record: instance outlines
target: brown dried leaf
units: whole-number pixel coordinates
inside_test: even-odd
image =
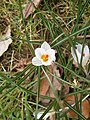
[[[64,84],[64,85],[62,89],[62,95],[65,95],[69,93],[69,85],[68,84]]]
[[[58,91],[61,89],[61,83],[54,77],[52,77],[52,83],[55,90]],[[54,63],[52,67],[53,69],[53,74],[54,74],[59,77],[61,77],[59,70],[58,70],[56,65]],[[55,97],[51,88],[49,89],[50,97],[54,98]]]
[[[83,116],[87,117],[86,118],[90,117],[90,104],[88,100],[86,100],[82,102],[82,112]]]
[[[23,11],[23,15],[25,19],[32,13],[35,11],[35,7],[37,8],[38,8],[39,4],[40,4],[41,0],[31,0],[33,1],[28,3]],[[35,4],[35,6],[34,8],[34,6]],[[34,4],[34,5],[33,5],[33,4]]]
[[[40,87],[40,95],[48,96],[54,98],[55,98],[55,97],[51,88],[48,82],[48,80],[45,76],[45,78],[41,80]],[[55,90],[58,91],[61,89],[61,82],[59,82],[56,78],[49,74],[48,75],[52,83]],[[61,77],[59,70],[58,70],[56,65],[54,64],[48,67],[50,72],[54,74],[59,77]],[[46,104],[47,103],[50,101],[45,99],[41,101]]]
[[[87,99],[83,101],[82,102],[82,115],[87,118],[89,118],[90,116],[90,104],[88,100]],[[75,104],[75,96],[73,95],[71,95],[67,97],[66,96],[65,101],[71,105]],[[78,117],[76,113],[72,111],[69,111],[68,113],[71,118],[75,118],[78,119]],[[80,94],[78,94],[78,100],[80,100]]]
[[[67,96],[64,100],[71,105],[75,104],[75,96],[73,95],[69,95],[71,96]],[[78,99],[79,101],[80,99],[80,94],[77,95]]]
[[[41,95],[45,96],[46,95],[49,88],[49,84],[47,79],[46,78],[46,77],[42,79],[40,83],[40,95]]]

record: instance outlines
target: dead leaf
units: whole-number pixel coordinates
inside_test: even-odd
[[[8,19],[5,18],[0,18],[0,20],[1,22],[0,22],[0,26],[4,26],[1,28],[2,30],[0,30],[0,46],[2,46],[0,47],[0,56],[2,56],[4,52],[8,49],[9,46],[12,43],[12,39],[11,39],[11,29],[10,29],[10,26],[8,22]],[[5,22],[3,23],[3,21],[5,21],[6,20],[7,22]],[[3,25],[4,23],[5,25]],[[8,24],[7,23],[8,23]]]
[[[71,96],[67,96],[64,100],[71,105],[75,104],[75,96],[73,95],[69,95]],[[77,95],[78,99],[79,101],[80,99],[80,94]]]
[[[90,117],[90,104],[88,100],[86,100],[82,102],[82,112],[83,116],[87,117],[86,118]]]
[[[90,104],[88,100],[87,99],[83,101],[82,102],[82,114],[85,118],[89,118],[90,116]],[[65,101],[71,105],[75,104],[75,96],[73,95],[71,95],[67,97],[66,96]],[[78,117],[76,113],[70,110],[68,113],[71,118],[75,118],[78,119]],[[78,96],[78,100],[80,100],[80,94],[78,94],[77,98]]]
[[[69,85],[68,84],[64,84],[64,85],[62,89],[62,95],[65,95],[69,93]]]
[[[60,82],[54,77],[52,77],[52,82],[53,86],[56,91],[60,91],[61,89],[61,85],[62,87],[61,83],[62,82]],[[61,73],[60,75],[59,69],[57,69],[57,67],[54,63],[52,67],[53,71],[52,70],[53,74],[57,75],[55,76],[61,77]],[[55,97],[51,88],[50,89],[49,91],[50,97],[54,98]]]
[[[44,95],[46,95],[49,88],[49,84],[47,79],[46,78],[46,77],[42,79],[40,83],[40,95],[46,96]],[[44,76],[44,73],[43,74]]]
[[[32,13],[35,11],[35,7],[37,8],[38,8],[39,5],[42,0],[31,0],[33,1],[28,3],[23,11],[23,15],[25,19]],[[35,4],[35,6],[34,8],[34,6]],[[33,4],[34,4],[34,5],[33,5]]]
[[[54,98],[55,98],[55,97],[52,90],[50,86],[47,78],[45,76],[45,78],[41,80],[40,87],[40,95],[48,96]],[[49,77],[52,83],[55,90],[58,91],[61,89],[61,82],[60,82],[54,77],[52,75],[48,74]],[[50,72],[56,75],[56,76],[61,77],[59,70],[58,68],[57,70],[57,66],[54,64],[48,67]],[[42,102],[43,103],[47,104],[48,102],[49,104],[49,100],[47,99],[42,99],[44,100],[40,99]]]

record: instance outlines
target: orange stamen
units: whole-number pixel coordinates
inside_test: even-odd
[[[46,54],[47,55],[43,54],[41,57],[41,58],[44,62],[48,61],[48,55]]]

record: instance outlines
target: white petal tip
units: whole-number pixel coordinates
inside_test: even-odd
[[[40,60],[36,57],[35,56],[32,60],[32,64],[35,66],[41,66],[42,64]]]

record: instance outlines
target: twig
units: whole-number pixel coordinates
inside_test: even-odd
[[[82,35],[81,36],[77,36],[77,39],[81,39],[85,38],[90,39],[90,35],[85,35],[87,36]]]

